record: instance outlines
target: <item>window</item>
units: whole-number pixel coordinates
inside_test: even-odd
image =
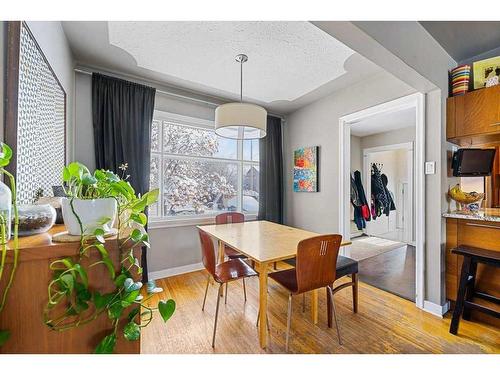
[[[153,220],[194,217],[199,216],[213,216],[224,211],[238,211],[248,214],[257,214],[259,197],[259,140],[249,140],[245,141],[226,139],[216,135],[211,122],[156,111],[153,119],[151,138],[151,166],[150,189],[160,188],[160,198],[157,204],[151,207],[149,213]]]

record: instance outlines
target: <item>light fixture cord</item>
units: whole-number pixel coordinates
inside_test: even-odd
[[[242,90],[243,74],[243,61],[240,61],[240,100],[241,104],[243,102],[242,97]]]

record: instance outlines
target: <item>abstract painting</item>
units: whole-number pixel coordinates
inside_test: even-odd
[[[294,161],[293,184],[294,192],[318,192],[318,146],[314,146],[312,147],[306,147],[298,149],[294,151]]]

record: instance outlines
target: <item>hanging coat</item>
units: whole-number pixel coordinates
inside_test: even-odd
[[[382,173],[381,177],[387,197],[388,197],[388,206],[384,208],[384,212],[388,217],[389,215],[389,211],[391,211],[396,210],[396,209],[392,193],[389,191],[387,187],[388,183],[388,179],[386,175]]]
[[[385,213],[387,207],[388,211],[389,203],[389,199],[387,196],[386,190],[383,183],[380,172],[378,168],[375,164],[372,164],[371,182],[371,186],[372,192],[374,199],[375,210],[378,218],[383,212]]]
[[[361,205],[362,214],[364,218],[366,221],[370,221],[371,218],[370,211],[366,197],[364,188],[362,182],[361,176],[361,172],[357,170],[357,171],[354,172],[354,180]]]

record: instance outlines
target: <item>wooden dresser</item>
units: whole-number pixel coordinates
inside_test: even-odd
[[[48,265],[54,260],[63,257],[77,257],[79,249],[79,243],[56,243],[52,242],[52,236],[65,230],[64,226],[59,225],[54,227],[47,233],[28,237],[20,238],[20,252],[18,268],[14,282],[9,294],[7,303],[3,311],[0,315],[0,328],[11,330],[11,337],[0,349],[0,353],[92,353],[97,345],[111,330],[111,323],[106,314],[102,314],[94,321],[86,325],[61,332],[53,332],[43,323],[42,314],[47,302],[47,286],[51,279],[51,272]],[[89,283],[92,288],[98,288],[106,292],[111,292],[114,288],[106,270],[100,267],[94,267],[89,273]],[[132,342],[124,340],[121,333],[115,349],[115,353],[140,353],[140,339]],[[113,262],[118,270],[118,250],[116,238],[111,238],[106,241],[106,247]],[[12,264],[12,254],[9,254],[6,271],[9,275]],[[99,259],[98,255],[94,253],[87,259],[91,263]],[[5,276],[0,286],[0,290],[5,289]],[[136,256],[140,259],[139,253],[140,249],[135,249]]]
[[[485,209],[476,216],[457,213],[453,213],[445,214],[446,220],[446,290],[447,298],[452,301],[456,301],[460,273],[461,271],[462,257],[451,253],[451,250],[459,245],[467,245],[496,251],[500,251],[500,209]],[[477,271],[476,284],[476,290],[499,296],[500,288],[500,274],[499,269],[485,265],[479,263]],[[500,328],[500,321],[475,311],[473,315],[478,320],[485,321]]]

